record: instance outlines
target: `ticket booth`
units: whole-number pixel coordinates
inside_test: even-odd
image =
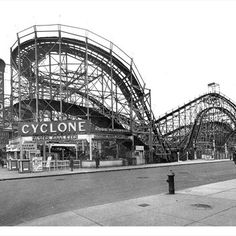
[[[8,162],[8,170],[18,170],[18,160],[16,159],[9,159]]]
[[[7,159],[7,166],[8,170],[18,170],[18,160],[20,157],[20,142],[17,141],[19,140],[14,140],[14,142],[12,141],[11,140],[10,144],[6,145]]]
[[[20,173],[27,173],[31,172],[30,160],[26,159],[20,159],[22,160],[18,160],[18,168],[19,166],[18,171]]]

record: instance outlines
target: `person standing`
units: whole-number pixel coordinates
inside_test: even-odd
[[[3,169],[4,166],[4,163],[3,158],[0,152],[0,163]]]
[[[1,158],[0,160],[2,168],[4,168],[4,159]]]
[[[235,164],[236,166],[236,152],[234,150],[233,155],[233,161]]]
[[[100,164],[100,158],[98,150],[95,148],[95,152],[94,150],[95,156],[96,168],[99,168]]]
[[[70,164],[71,171],[73,171],[74,165],[74,161],[73,156],[69,156]]]
[[[85,151],[82,151],[79,156],[80,162],[80,168],[82,168],[82,162],[85,158]]]

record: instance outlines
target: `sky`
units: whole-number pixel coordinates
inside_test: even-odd
[[[156,117],[182,105],[208,91],[208,83],[214,82],[220,84],[220,91],[235,102],[236,99],[236,1],[205,0],[193,1],[172,1],[168,0],[164,1],[153,0],[139,1],[135,0],[105,1],[98,0],[94,1],[67,0],[59,1],[55,0],[27,1],[0,0],[0,28],[1,32],[0,43],[0,56],[8,65],[10,61],[10,48],[16,40],[16,33],[31,26],[39,24],[62,24],[84,28],[92,31],[108,39],[117,45],[133,59],[148,88],[152,90],[152,107]],[[6,78],[10,78],[8,66]]]

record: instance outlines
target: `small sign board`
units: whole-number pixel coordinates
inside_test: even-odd
[[[22,146],[22,151],[36,151],[37,149],[37,144],[33,142],[26,142],[28,143],[23,143]]]
[[[144,146],[135,146],[135,150],[138,151],[144,151]]]
[[[26,161],[22,161],[21,163],[22,167],[21,166],[22,170],[23,171],[30,171],[30,162]]]
[[[11,150],[11,145],[7,144],[6,147],[6,152],[10,152]]]
[[[214,159],[212,155],[210,155],[202,154],[202,159],[209,160]]]
[[[38,156],[32,158],[32,168],[33,172],[38,172],[43,171],[43,166],[42,162],[43,158],[41,157],[36,157]]]
[[[13,145],[9,144],[7,145],[6,146],[6,152],[11,152],[20,151],[20,145]]]

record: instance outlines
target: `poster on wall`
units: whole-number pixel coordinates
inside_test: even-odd
[[[43,164],[42,162],[43,158],[41,157],[36,157],[38,156],[32,158],[32,168],[33,172],[38,172],[43,171]]]

